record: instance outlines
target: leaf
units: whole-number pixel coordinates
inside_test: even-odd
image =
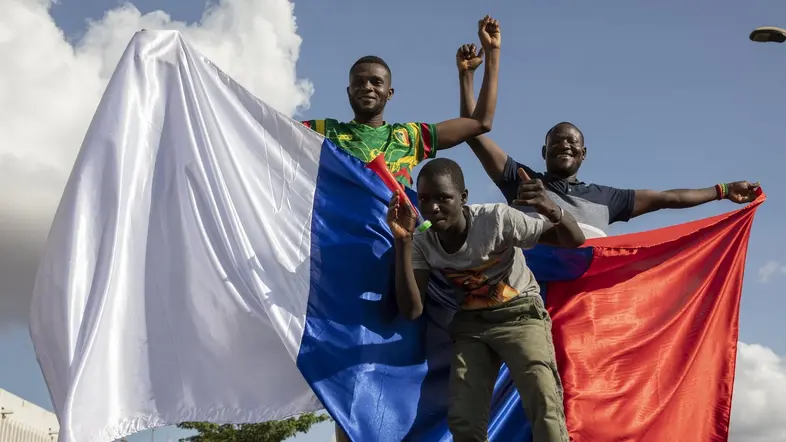
[[[202,422],[187,422],[179,424],[178,428],[197,431],[196,435],[180,439],[180,442],[282,442],[300,433],[307,433],[313,425],[332,419],[326,414],[305,413],[299,416],[283,420],[249,424],[218,424]]]

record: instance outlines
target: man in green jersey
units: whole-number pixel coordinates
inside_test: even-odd
[[[394,177],[406,187],[411,187],[413,180],[410,172],[419,162],[436,156],[436,151],[453,147],[491,131],[497,100],[499,57],[501,35],[498,21],[486,15],[478,24],[478,35],[486,55],[484,76],[476,107],[470,118],[457,118],[433,124],[419,122],[403,123],[388,123],[383,117],[385,106],[395,93],[391,85],[391,70],[385,61],[375,56],[365,56],[356,61],[351,68],[347,90],[349,101],[354,113],[354,119],[348,123],[330,119],[302,121],[304,125],[323,135],[355,157],[366,163],[383,153],[387,165]],[[348,435],[336,423],[335,432],[336,442],[350,442]]]
[[[404,123],[389,123],[385,121],[383,115],[386,104],[393,96],[394,90],[391,86],[391,70],[384,60],[375,56],[365,56],[356,61],[351,68],[347,90],[349,101],[354,113],[354,119],[349,122],[340,122],[334,119],[303,121],[306,126],[324,135],[334,143],[366,163],[383,153],[389,170],[399,182],[408,187],[412,185],[411,171],[419,162],[436,156],[436,151],[449,148],[470,140],[491,130],[496,106],[501,36],[498,21],[488,16],[479,22],[478,33],[486,58],[484,78],[475,111],[470,118],[457,118],[434,124],[416,122]]]

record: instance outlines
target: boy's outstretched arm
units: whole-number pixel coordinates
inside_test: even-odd
[[[416,217],[409,204],[401,204],[398,191],[391,198],[388,209],[387,220],[388,225],[394,238],[395,256],[395,288],[397,304],[400,313],[410,320],[416,319],[423,313],[423,301],[427,291],[430,270],[422,255],[413,241],[413,234],[416,222]]]
[[[483,62],[483,48],[477,54],[475,45],[467,44],[459,48],[456,55],[457,66],[459,72],[460,94],[460,117],[467,117],[471,116],[476,108],[474,93],[474,72]],[[508,156],[492,139],[484,134],[466,141],[480,162],[489,177],[495,184],[502,179]]]
[[[438,150],[450,148],[490,131],[492,127],[497,102],[499,67],[499,57],[501,41],[501,35],[499,25],[497,21],[488,16],[479,22],[478,34],[486,55],[484,77],[477,105],[470,118],[464,117],[449,120],[436,124],[436,144]]]
[[[517,199],[513,201],[512,205],[532,206],[541,214],[547,218],[543,226],[543,230],[538,242],[565,248],[577,248],[584,244],[586,240],[585,236],[574,217],[569,212],[565,211],[548,197],[541,181],[537,179],[532,180],[521,167],[518,171],[521,182],[518,189]],[[528,216],[522,213],[521,216]]]

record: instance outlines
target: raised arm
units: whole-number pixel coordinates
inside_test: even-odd
[[[476,107],[474,89],[474,72],[483,62],[483,49],[476,53],[475,44],[467,44],[459,48],[456,55],[457,66],[459,72],[460,94],[460,116],[465,118],[474,114]],[[493,182],[498,183],[502,178],[508,155],[490,138],[484,134],[466,141],[480,162],[489,177]]]
[[[513,201],[512,205],[532,206],[539,213],[546,217],[543,227],[543,231],[538,242],[544,244],[567,248],[577,248],[584,244],[586,240],[585,236],[574,217],[551,200],[545,192],[545,188],[539,179],[531,179],[523,169],[519,168],[518,173],[521,179],[517,199]]]
[[[716,200],[725,199],[741,204],[753,201],[756,197],[759,183],[752,183],[745,181],[719,184],[715,186],[701,189],[676,189],[664,191],[646,190],[636,190],[633,210],[630,218],[663,209],[675,209],[690,208]]]
[[[388,209],[387,222],[394,238],[395,258],[395,288],[397,304],[401,314],[411,320],[417,319],[423,313],[423,302],[426,294],[430,272],[421,252],[413,242],[413,233],[415,229],[416,217],[409,205],[401,204],[400,195],[397,191],[391,199]]]
[[[501,45],[501,35],[498,21],[486,16],[479,24],[478,34],[486,55],[484,77],[477,106],[470,117],[457,118],[445,121],[436,125],[437,137],[437,150],[450,148],[490,131],[492,127],[497,101],[500,45]]]

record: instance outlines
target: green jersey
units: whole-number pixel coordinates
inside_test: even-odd
[[[380,154],[384,154],[385,161],[389,169],[395,178],[406,187],[411,187],[413,182],[411,174],[412,169],[422,161],[436,156],[437,135],[436,125],[423,123],[386,123],[377,128],[353,121],[349,122],[341,122],[331,119],[302,121],[304,125],[323,135],[334,143],[365,163],[369,162]]]

